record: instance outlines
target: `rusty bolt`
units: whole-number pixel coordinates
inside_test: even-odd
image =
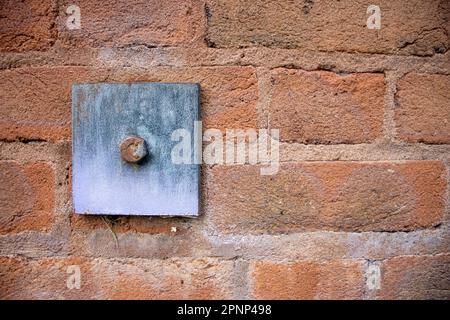
[[[145,158],[148,152],[146,147],[145,140],[140,137],[135,136],[131,136],[126,138],[121,142],[120,147],[120,151],[122,159],[130,163],[136,163],[140,162],[144,158]]]

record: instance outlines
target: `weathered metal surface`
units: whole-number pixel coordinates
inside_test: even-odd
[[[130,163],[140,163],[144,160],[148,153],[145,141],[142,137],[131,136],[126,138],[121,142],[119,147],[122,159]]]
[[[135,84],[86,84],[74,85],[72,89],[73,187],[73,201],[75,212],[82,214],[155,215],[171,215],[196,216],[199,212],[199,164],[174,164],[171,159],[172,148],[177,142],[171,141],[171,135],[174,130],[182,128],[187,130],[194,136],[194,121],[199,120],[199,85],[193,84],[133,83]],[[120,144],[129,136],[142,137],[150,153],[137,164],[127,162],[121,157]]]

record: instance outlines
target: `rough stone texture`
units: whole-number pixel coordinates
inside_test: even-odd
[[[255,0],[107,1],[92,0],[11,1],[0,1],[0,298],[83,299],[179,298],[400,299],[449,299],[449,258],[450,239],[449,174],[450,165],[449,110],[450,41],[449,2],[445,0],[381,0],[375,4],[363,1]],[[274,176],[260,176],[260,165],[230,166],[203,165],[201,180],[201,214],[199,218],[97,217],[74,215],[71,197],[71,171],[70,88],[74,82],[133,82],[200,82],[203,128],[280,128],[280,171]],[[68,4],[80,5],[82,29],[69,31],[66,26]],[[381,30],[367,30],[366,23],[369,3],[381,6]],[[67,290],[69,265],[79,265],[82,275],[82,290]],[[381,266],[380,289],[370,287],[369,266]]]
[[[207,36],[209,47],[234,48],[245,46],[263,46],[283,48],[296,48],[323,51],[336,51],[399,54],[430,55],[447,51],[450,45],[448,33],[449,5],[447,0],[433,0],[429,1],[415,0],[383,0],[376,2],[381,10],[381,30],[369,30],[365,24],[370,15],[365,13],[370,4],[363,0],[349,1],[299,1],[233,0],[224,1],[214,0],[207,0],[208,31]]]
[[[37,260],[29,260],[18,258],[0,257],[0,299],[9,299],[128,299],[223,299],[232,297],[233,283],[232,273],[233,267],[233,261],[221,261],[217,259],[180,259],[158,260],[120,259],[111,260],[99,259],[92,260],[76,256],[65,258],[53,258]],[[68,289],[67,280],[72,274],[68,266],[77,266],[80,270],[80,289]]]
[[[57,21],[58,31],[58,37],[64,45],[73,46],[123,46],[142,45],[150,47],[157,46],[190,45],[203,42],[202,37],[205,30],[205,21],[202,1],[192,0],[140,1],[136,0],[130,1],[114,0],[106,2],[99,0],[80,0],[75,3],[80,7],[81,17],[81,30],[70,30],[66,28],[67,14],[65,9],[74,2],[65,0],[60,5],[59,13]]]
[[[0,138],[10,140],[20,139],[43,140],[57,140],[70,138],[71,101],[71,84],[82,81],[104,80],[100,74],[91,73],[88,68],[81,68],[63,67],[61,68],[30,68],[1,71],[0,76],[0,99],[2,106],[0,110]]]
[[[208,259],[194,260],[186,259],[188,260],[148,261],[142,262],[134,266],[131,264],[124,264],[119,261],[116,263],[104,262],[96,267],[96,271],[99,269],[108,275],[105,280],[106,284],[105,296],[110,299],[222,299],[231,298],[233,287],[232,281],[233,261],[219,261],[215,259]],[[108,284],[109,279],[114,279]]]
[[[257,104],[258,94],[256,75],[254,67],[211,67],[209,68],[157,68],[146,71],[132,70],[120,70],[109,78],[113,81],[124,82],[146,81],[144,82],[195,82],[200,84],[202,120],[204,128],[217,128],[221,129],[230,128],[254,128],[258,127],[256,104]]]
[[[173,257],[202,257],[203,254],[207,255],[210,248],[206,239],[193,230],[183,231],[179,234],[175,232],[168,235],[164,234],[156,234],[156,235],[141,233],[120,233],[112,226],[110,231],[108,228],[88,232],[74,231],[70,243],[70,251],[74,254],[95,257],[101,257],[146,258],[167,259]]]
[[[384,299],[441,299],[446,300],[450,299],[450,255],[445,254],[434,256],[405,256],[397,257],[384,261],[381,268],[382,272],[381,288],[378,294],[379,298]]]
[[[40,50],[48,49],[54,42],[56,37],[55,22],[56,10],[54,1],[50,0],[27,0],[23,1],[7,0],[2,0],[0,7],[0,51],[17,51]]]
[[[365,231],[402,231],[430,227],[438,224],[442,221],[446,200],[446,171],[442,163],[435,161],[413,161],[409,162],[330,162],[283,164],[276,176],[261,176],[258,167],[252,166],[214,167],[207,175],[207,184],[205,210],[211,228],[224,233],[278,233],[300,231],[325,230],[358,232]]]
[[[397,125],[397,136],[401,139],[410,142],[439,143],[450,143],[450,75],[434,75],[410,73],[398,80],[396,97],[397,105],[395,112],[395,118]]]
[[[2,257],[0,260],[0,288],[1,286],[0,299],[56,299],[60,300],[67,299],[100,298],[96,293],[96,289],[99,285],[92,281],[92,265],[90,261],[81,257],[59,258],[52,258],[40,260],[29,260],[18,257]],[[67,268],[72,265],[79,266],[82,277],[81,282],[82,291],[76,289],[70,290],[67,287],[67,278],[71,275],[67,273]]]
[[[54,207],[55,197],[54,193],[55,175],[53,168],[49,164],[41,162],[31,162],[24,164],[20,164],[13,161],[0,161],[0,234],[14,233],[26,230],[34,230],[47,231],[51,226],[54,219]]]
[[[42,67],[0,71],[0,102],[3,106],[0,110],[0,138],[9,140],[22,139],[51,140],[70,139],[71,99],[71,87],[73,83],[98,82],[134,82],[138,81],[153,82],[198,82],[201,86],[202,115],[205,126],[217,128],[252,127],[257,127],[256,106],[257,92],[254,68],[247,67],[175,69],[171,68],[157,68],[148,73],[137,70],[126,70],[110,71],[106,69],[101,69],[82,67],[66,67],[46,68]]]
[[[187,233],[191,223],[196,221],[196,219],[184,218],[179,217],[174,219],[159,217],[148,217],[142,218],[130,216],[109,216],[106,221],[113,227],[116,232],[121,233],[132,232],[150,234],[164,234],[169,235],[173,233],[172,228],[176,228],[176,233],[178,234]],[[108,228],[107,227],[104,220],[100,217],[93,216],[89,215],[85,216],[77,215],[71,215],[71,221],[72,225],[76,230],[85,231],[89,231]]]
[[[382,74],[360,74],[340,75],[329,72],[308,72],[297,70],[277,69],[271,74],[272,91],[270,100],[269,121],[271,127],[280,129],[281,140],[305,143],[359,143],[372,141],[382,134],[385,88]]]
[[[364,263],[360,261],[344,260],[324,263],[304,262],[285,263],[263,262],[253,262],[251,265],[251,271],[253,284],[252,297],[258,299],[355,299],[362,299],[364,289],[363,275]]]

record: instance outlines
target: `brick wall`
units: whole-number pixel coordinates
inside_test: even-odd
[[[306,1],[244,0],[167,0],[161,1],[39,0],[1,0],[0,11],[0,297],[4,299],[21,298],[220,298],[363,299],[450,298],[450,227],[449,194],[450,143],[450,6],[447,0]],[[170,82],[200,82],[204,128],[280,128],[280,171],[274,176],[260,176],[258,165],[202,165],[202,209],[201,218],[98,217],[73,215],[71,200],[71,84],[90,81],[109,82],[159,81]],[[69,30],[66,25],[66,8],[73,3],[81,8],[81,29]],[[381,8],[381,29],[367,29],[367,7],[373,3]],[[81,276],[81,289],[67,287],[71,266],[78,266]]]

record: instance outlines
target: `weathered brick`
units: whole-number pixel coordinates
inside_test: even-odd
[[[396,231],[411,230],[435,226],[441,223],[446,205],[447,174],[444,164],[439,161],[407,161],[403,162],[374,162],[349,164],[347,169],[345,164],[337,165],[336,169],[331,166],[324,170],[325,175],[322,180],[327,179],[327,183],[335,183],[340,180],[333,181],[331,177],[336,176],[336,172],[349,170],[347,175],[340,182],[337,192],[331,200],[329,208],[323,217],[327,224],[336,225],[336,230],[351,231],[355,230],[362,231]]]
[[[0,289],[0,298],[9,300],[24,299],[39,299],[43,300],[54,299],[91,299],[100,298],[99,291],[100,283],[95,282],[95,273],[92,272],[92,264],[89,260],[79,257],[57,258],[51,258],[39,260],[29,260],[22,258],[0,257]],[[67,268],[70,266],[78,266],[81,276],[81,285],[80,289],[68,289],[67,284],[67,279],[71,275],[68,271],[74,272]]]
[[[179,0],[159,1],[155,0],[145,1],[136,1],[113,0],[106,3],[100,0],[80,0],[75,3],[80,7],[81,17],[81,29],[75,30],[70,30],[65,26],[68,16],[66,12],[68,6],[74,2],[66,0],[61,3],[58,18],[58,37],[64,44],[74,46],[125,46],[134,45],[157,46],[167,46],[197,44],[202,43],[205,30],[205,19],[202,1],[192,0]]]
[[[151,81],[158,82],[199,82],[202,89],[201,93],[202,113],[205,126],[224,128],[243,127],[257,127],[256,102],[258,97],[255,70],[250,67],[185,68],[155,68],[147,71],[137,70],[121,70],[114,72],[109,70],[84,67],[55,67],[51,68],[39,67],[0,71],[0,103],[2,107],[0,111],[0,139],[12,140],[19,139],[70,140],[71,106],[71,87],[73,83],[94,82],[124,82]]]
[[[397,136],[401,139],[410,142],[441,143],[450,143],[450,75],[434,75],[410,73],[398,80],[396,98],[397,105],[395,111],[395,119],[397,127]]]
[[[450,41],[450,2],[446,0],[380,0],[382,30],[367,30],[367,1],[182,0],[150,1],[50,0],[4,1],[0,5],[0,145],[0,299],[209,299],[236,298],[281,299],[432,298],[449,299],[450,273],[448,210],[448,176],[445,153],[450,140],[450,77],[447,72]],[[267,127],[280,129],[282,163],[278,175],[260,176],[260,166],[206,166],[202,171],[202,215],[197,219],[146,217],[110,217],[71,215],[71,149],[71,87],[73,83],[138,82],[200,82],[203,128],[250,128]],[[74,4],[81,8],[81,30],[68,30],[66,7]],[[381,266],[381,288],[374,289],[369,286],[368,259]],[[67,288],[68,267],[75,265],[81,268],[81,290]],[[384,79],[398,76],[394,108],[389,111],[391,84]],[[404,144],[385,142],[388,134]],[[393,159],[442,159],[397,161]],[[330,159],[350,160],[323,162]],[[432,56],[427,58],[404,55]]]
[[[231,298],[233,261],[220,261],[216,259],[200,259],[196,260],[188,259],[151,260],[127,259],[95,259],[91,260],[79,257],[57,258],[51,258],[39,260],[27,260],[19,258],[11,258],[1,257],[0,262],[0,298],[5,299],[138,299],[210,299]],[[80,270],[80,289],[68,289],[67,280],[71,275],[68,271],[68,266],[78,266]]]
[[[73,83],[99,79],[100,81],[101,74],[97,75],[90,72],[90,68],[80,67],[61,67],[51,68],[42,67],[38,68],[29,68],[1,71],[0,76],[0,100],[2,107],[0,111],[0,138],[10,140],[20,139],[57,140],[70,138],[71,100],[71,87]]]
[[[43,50],[48,48],[54,43],[56,36],[56,31],[54,28],[54,24],[56,16],[56,11],[55,2],[51,0],[27,0],[23,1],[7,0],[3,0],[0,4],[0,37],[0,51],[14,51]]]
[[[204,127],[209,127],[222,129],[227,128],[254,128],[258,127],[256,104],[258,97],[257,83],[255,69],[252,67],[236,67],[207,67],[177,68],[157,68],[146,71],[126,70],[118,72],[110,77],[111,81],[126,82],[144,81],[149,82],[193,82],[200,83],[201,89],[201,114]]]
[[[448,254],[433,256],[405,256],[397,257],[384,261],[381,266],[381,287],[378,293],[378,298],[385,299],[439,299],[446,300],[450,299],[450,255]]]
[[[31,162],[24,164],[20,164],[13,161],[0,161],[0,234],[13,233],[29,230],[47,231],[51,226],[54,219],[55,186],[55,174],[53,168],[49,164],[42,162]]]
[[[70,242],[70,252],[75,255],[80,255],[94,257],[114,258],[119,257],[127,258],[164,259],[176,257],[182,257],[201,256],[201,253],[207,252],[209,245],[208,241],[205,236],[193,230],[185,230],[173,232],[169,234],[162,233],[158,234],[136,233],[134,232],[118,233],[113,226],[112,231],[103,227],[89,232],[75,231],[72,232]]]
[[[258,166],[217,166],[207,171],[205,201],[206,218],[210,227],[223,233],[277,233],[322,230],[345,231],[402,231],[435,226],[441,222],[446,202],[446,169],[440,161],[406,161],[404,162],[310,162],[282,164],[278,173],[271,176],[261,176]]]
[[[271,73],[272,90],[270,101],[270,127],[280,129],[280,140],[285,141],[291,141],[305,143],[357,143],[370,142],[381,136],[383,122],[385,85],[383,74],[360,74],[340,75],[330,72],[309,72],[297,70],[277,69]]]
[[[268,262],[253,262],[251,265],[251,278],[253,282],[253,287],[252,292],[253,298],[262,299],[361,299],[364,291],[364,278],[363,274],[364,262],[355,260],[337,260],[323,263],[311,262],[296,262],[290,263]]]
[[[214,259],[206,259],[192,260],[188,259],[180,260],[142,260],[135,264],[125,263],[121,261],[111,262],[104,261],[96,266],[95,271],[105,275],[101,280],[106,299],[228,299],[232,298],[232,285],[233,261],[221,261]]]
[[[370,3],[362,0],[350,1],[304,1],[303,8],[297,1],[256,0],[230,0],[226,1],[208,0],[207,5],[208,26],[207,37],[210,46],[219,47],[240,47],[260,45],[269,47],[296,48],[325,51],[334,51],[401,54],[430,55],[436,52],[445,52],[449,47],[448,27],[446,27],[449,16],[449,5],[447,0],[433,0],[429,1],[415,0],[381,0],[376,3],[381,8],[381,30],[369,30],[365,24],[369,16],[366,12]]]
[[[72,226],[75,231],[91,231],[108,228],[107,223],[113,228],[114,232],[122,233],[129,232],[134,232],[150,234],[172,234],[176,233],[178,235],[186,233],[189,226],[195,220],[187,218],[173,218],[151,217],[127,216],[110,216],[105,220],[104,216],[74,214],[71,218],[71,222]],[[174,227],[176,231],[172,231]]]

